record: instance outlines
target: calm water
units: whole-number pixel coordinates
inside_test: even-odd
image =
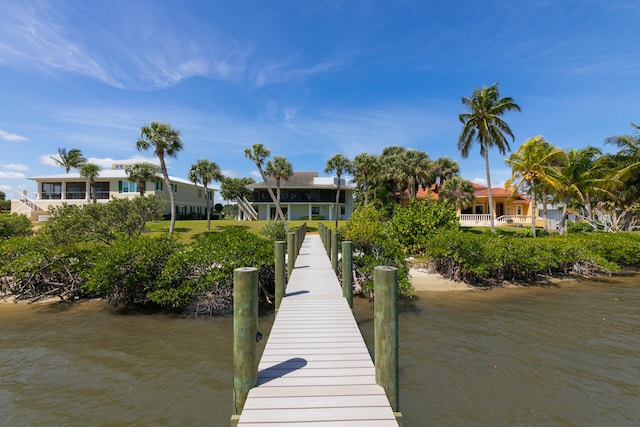
[[[401,408],[407,426],[640,426],[640,276],[618,280],[565,285],[561,287],[446,293],[420,293],[415,304],[404,307],[400,317]],[[0,426],[63,425],[227,426],[231,411],[232,369],[232,319],[194,319],[162,314],[139,314],[115,309],[101,302],[29,306],[0,305]],[[373,342],[372,302],[356,300],[356,311],[367,342]],[[272,315],[262,316],[260,329],[267,333],[273,320]]]

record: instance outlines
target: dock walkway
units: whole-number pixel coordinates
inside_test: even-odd
[[[306,234],[279,310],[259,364],[258,385],[250,390],[237,426],[243,427],[286,426],[357,426],[376,427],[399,426],[383,388],[376,384],[374,365],[350,308],[342,294],[342,290],[319,236]]]

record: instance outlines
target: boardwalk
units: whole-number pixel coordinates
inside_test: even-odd
[[[363,426],[370,427],[398,425],[383,389],[376,384],[374,366],[356,322],[346,301],[342,296],[342,290],[318,235],[307,235],[295,264],[295,268],[288,283],[286,296],[283,300],[260,362],[258,385],[250,391],[238,424],[244,427],[257,426]]]

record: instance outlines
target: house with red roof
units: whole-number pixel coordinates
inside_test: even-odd
[[[495,219],[496,225],[517,224],[530,225],[531,221],[532,201],[522,193],[508,189],[495,186],[492,190],[492,199],[494,207]],[[489,197],[488,187],[475,183],[471,183],[473,190],[473,202],[471,207],[463,210],[458,209],[458,215],[462,226],[490,226],[489,203]],[[428,197],[432,199],[438,200],[439,196],[435,187],[428,189],[419,188],[416,194],[416,199],[423,200]],[[542,227],[542,219],[539,215],[538,209],[536,208],[535,216],[537,226]],[[408,193],[401,195],[401,204],[406,205],[410,197]]]

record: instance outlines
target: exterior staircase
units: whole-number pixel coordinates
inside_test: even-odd
[[[40,207],[37,202],[31,199],[23,192],[15,192],[12,201],[10,214],[20,214],[28,216],[31,221],[41,221],[48,217],[49,213]]]
[[[256,211],[247,199],[244,196],[237,199],[237,204],[243,214],[245,218],[254,221],[258,219],[258,215]]]

